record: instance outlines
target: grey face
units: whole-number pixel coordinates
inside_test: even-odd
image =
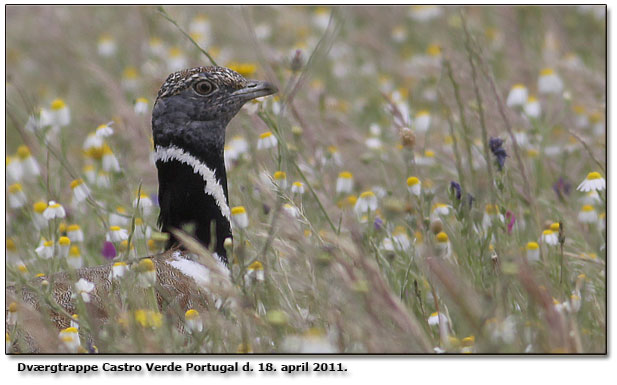
[[[166,145],[170,142],[179,142],[198,141],[204,144],[219,146],[221,151],[224,144],[224,130],[226,125],[247,101],[258,97],[272,94],[277,91],[276,87],[267,82],[248,80],[234,71],[221,67],[198,67],[171,74],[160,89],[153,111],[153,118],[152,125],[155,144]]]

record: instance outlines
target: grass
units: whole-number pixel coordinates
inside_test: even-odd
[[[76,242],[85,267],[110,263],[101,253],[110,225],[120,223],[131,239],[114,243],[115,260],[135,264],[138,257],[162,251],[165,236],[156,231],[157,209],[141,209],[150,197],[156,203],[157,179],[152,162],[149,115],[158,88],[173,68],[216,63],[234,68],[246,76],[276,82],[280,94],[248,105],[228,126],[230,205],[246,207],[250,226],[234,230],[231,276],[219,274],[210,254],[185,233],[179,235],[213,272],[202,303],[195,305],[203,330],[185,333],[185,310],[179,305],[156,308],[153,288],[140,287],[141,268],[129,269],[110,298],[98,291],[109,319],[101,324],[83,296],[76,297],[80,342],[62,341],[48,314],[19,301],[9,316],[8,337],[16,350],[59,352],[100,352],[195,353],[253,352],[432,353],[602,353],[606,351],[606,190],[591,198],[575,188],[593,171],[606,175],[605,94],[606,22],[592,10],[573,7],[445,7],[437,9],[398,7],[167,7],[7,7],[6,151],[11,161],[7,166],[7,282],[17,288],[26,287],[58,314],[65,312],[50,298],[55,273],[65,271],[70,283],[78,280],[59,246],[53,247],[48,260],[35,251],[44,238],[57,244],[72,223],[81,226],[85,240]],[[28,129],[26,122],[43,108],[49,111],[57,97],[70,109],[70,123]],[[542,111],[537,118],[506,104],[511,87],[519,82],[538,98]],[[103,140],[119,162],[118,170],[101,142],[84,151],[84,141],[99,125],[112,121],[113,134]],[[66,217],[41,222],[33,204],[55,200],[65,207]],[[563,89],[554,94],[538,93],[539,73],[551,67],[563,83]],[[14,165],[26,166],[25,144],[40,168],[40,175],[11,175]],[[277,170],[286,172],[287,185],[302,181],[304,194],[295,194],[272,179]],[[88,198],[77,204],[70,183],[81,177],[90,190]],[[342,171],[353,173],[353,189],[348,192],[337,191],[337,180]],[[490,138],[504,139],[505,163],[500,169]],[[272,149],[256,149],[260,134],[270,131],[278,142]],[[586,203],[601,217],[591,223],[580,222],[579,214]],[[421,180],[422,194],[411,194],[406,181],[411,175]],[[548,245],[541,235],[554,223],[557,245]],[[539,243],[540,261],[528,259],[527,243]],[[135,111],[135,101],[142,97],[149,99],[146,113]],[[356,210],[373,195],[378,203],[363,213]],[[42,19],[46,22],[46,34],[33,33]],[[95,174],[106,168],[108,184]],[[461,186],[460,199],[451,185],[452,180]],[[427,131],[419,117],[431,116]],[[438,214],[437,204],[447,205],[447,213]],[[50,287],[36,283],[48,279]]]

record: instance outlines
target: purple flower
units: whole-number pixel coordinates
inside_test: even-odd
[[[456,199],[460,201],[462,198],[462,189],[461,185],[457,182],[455,181],[451,181],[450,184],[450,189],[451,191],[454,195]],[[475,199],[470,193],[466,193],[466,200],[469,207],[470,209]]]
[[[106,241],[103,245],[102,252],[103,257],[109,260],[111,260],[116,257],[117,254],[116,249],[113,243],[111,242]]]
[[[502,171],[507,156],[506,150],[502,146],[504,142],[501,138],[495,138],[491,137],[489,141],[489,146],[492,152],[496,158],[499,171]]]
[[[564,195],[569,195],[571,187],[571,185],[564,177],[560,177],[552,186],[559,199],[563,200],[564,199]]]
[[[375,230],[381,230],[383,226],[383,221],[380,217],[376,217],[374,221],[374,226]]]
[[[450,188],[455,194],[457,200],[460,200],[462,195],[462,192],[460,184],[454,181],[451,181],[450,184]]]
[[[508,221],[507,229],[507,233],[510,234],[516,221],[516,218],[512,212],[508,210],[506,213],[506,218]]]

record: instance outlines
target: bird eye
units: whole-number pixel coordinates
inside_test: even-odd
[[[202,95],[206,95],[212,92],[215,88],[211,82],[205,80],[199,82],[195,84],[194,88],[197,93]]]

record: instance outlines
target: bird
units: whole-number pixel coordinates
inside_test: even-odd
[[[268,81],[250,80],[228,68],[217,66],[200,66],[171,73],[160,87],[152,112],[152,131],[154,146],[154,158],[158,175],[158,197],[160,209],[158,221],[161,231],[169,234],[164,253],[144,257],[131,263],[136,271],[147,270],[156,273],[156,301],[160,309],[171,306],[185,310],[204,304],[204,298],[200,298],[200,285],[207,277],[208,269],[185,250],[173,231],[190,226],[194,231],[193,236],[202,246],[211,248],[220,268],[227,269],[229,262],[225,246],[225,241],[233,239],[224,155],[226,126],[247,101],[276,93],[278,88]],[[73,272],[58,272],[51,277],[39,276],[29,285],[48,288],[55,305],[42,301],[31,289],[10,287],[7,291],[7,305],[13,299],[19,299],[33,310],[46,313],[59,330],[70,327],[72,319],[67,316],[77,312],[75,282],[82,278],[95,286],[88,296],[87,311],[100,322],[106,322],[106,301],[114,296],[113,276],[118,262],[104,265],[81,268]],[[37,349],[33,342],[31,349]],[[32,341],[27,335],[25,340]]]
[[[216,238],[215,254],[224,264],[228,262],[224,245],[225,240],[232,237],[226,172],[224,160],[225,127],[247,101],[276,92],[276,87],[269,82],[249,81],[236,72],[223,67],[197,67],[171,74],[160,89],[152,112],[152,127],[155,150],[154,157],[158,172],[160,213],[158,222],[164,233],[173,228],[179,229],[188,224],[195,225],[195,238],[208,247],[211,240],[211,222],[215,223]],[[166,247],[169,248],[179,243],[172,233]]]

